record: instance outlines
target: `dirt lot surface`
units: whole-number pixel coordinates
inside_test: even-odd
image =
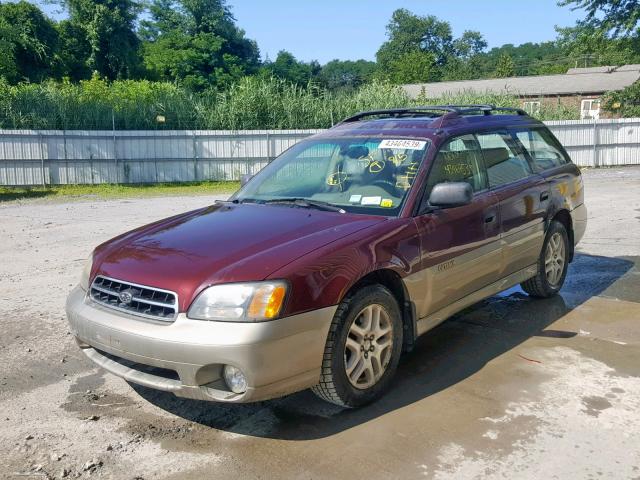
[[[248,405],[223,405],[190,401],[132,385],[93,366],[77,348],[67,328],[63,304],[93,246],[132,227],[213,202],[213,197],[97,201],[87,198],[73,201],[43,200],[0,204],[0,478],[226,478],[461,478],[552,479],[640,478],[640,168],[584,172],[590,224],[561,295],[544,301],[530,299],[516,288],[469,308],[420,339],[416,350],[402,361],[392,392],[375,404],[360,410],[340,410],[303,391],[283,399]]]

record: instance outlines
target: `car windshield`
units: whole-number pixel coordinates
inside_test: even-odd
[[[348,212],[392,216],[397,216],[428,149],[429,142],[425,140],[394,138],[337,138],[302,141],[288,150],[261,171],[232,198],[238,202],[289,202],[293,205],[309,207],[319,207],[321,203],[339,207]]]

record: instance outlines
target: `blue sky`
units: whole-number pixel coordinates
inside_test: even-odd
[[[456,36],[467,30],[478,30],[485,36],[490,48],[507,43],[517,44],[552,40],[556,37],[554,26],[570,26],[583,16],[580,11],[572,11],[567,7],[557,7],[557,0],[319,0],[228,0],[240,27],[246,31],[248,37],[257,40],[263,56],[267,53],[272,60],[282,48],[290,51],[299,59],[307,61],[317,58],[322,64],[335,58],[342,59],[374,59],[376,51],[385,39],[385,27],[395,9],[406,8],[419,15],[434,15],[450,23]]]
[[[263,59],[267,54],[273,60],[281,49],[288,50],[301,60],[318,60],[323,64],[333,59],[350,60],[363,59],[374,60],[376,51],[385,40],[385,28],[394,9],[405,8],[419,15],[433,15],[452,24],[453,34],[458,37],[464,30],[478,30],[483,34],[490,48],[508,43],[516,44],[553,40],[556,35],[554,26],[570,26],[585,15],[580,11],[573,11],[568,7],[559,7],[556,0],[305,0],[228,0],[239,26],[245,30],[248,37],[257,40]],[[39,0],[40,5],[50,14],[58,19],[63,15],[58,7]]]

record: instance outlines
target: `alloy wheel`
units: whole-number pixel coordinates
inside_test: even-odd
[[[547,244],[545,255],[545,271],[547,280],[550,285],[555,287],[559,284],[563,274],[566,259],[565,256],[565,244],[562,236],[558,231],[552,235]]]
[[[391,359],[393,348],[393,325],[388,313],[382,305],[372,304],[364,308],[355,318],[349,330],[345,346],[344,359],[347,376],[351,384],[357,389],[366,389],[376,384],[383,375]]]

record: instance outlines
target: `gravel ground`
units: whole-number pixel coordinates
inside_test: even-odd
[[[44,199],[0,204],[0,316],[3,334],[0,340],[0,478],[236,478],[329,478],[351,476],[358,478],[640,478],[640,264],[640,168],[585,171],[589,226],[560,297],[534,302],[515,288],[468,309],[420,339],[417,350],[403,359],[393,391],[376,404],[357,411],[343,411],[303,392],[278,400],[249,405],[226,405],[189,401],[129,384],[94,367],[78,350],[68,331],[64,311],[65,297],[77,280],[84,260],[95,245],[133,227],[214,202],[215,197],[179,197],[99,201],[85,198],[68,201]]]

